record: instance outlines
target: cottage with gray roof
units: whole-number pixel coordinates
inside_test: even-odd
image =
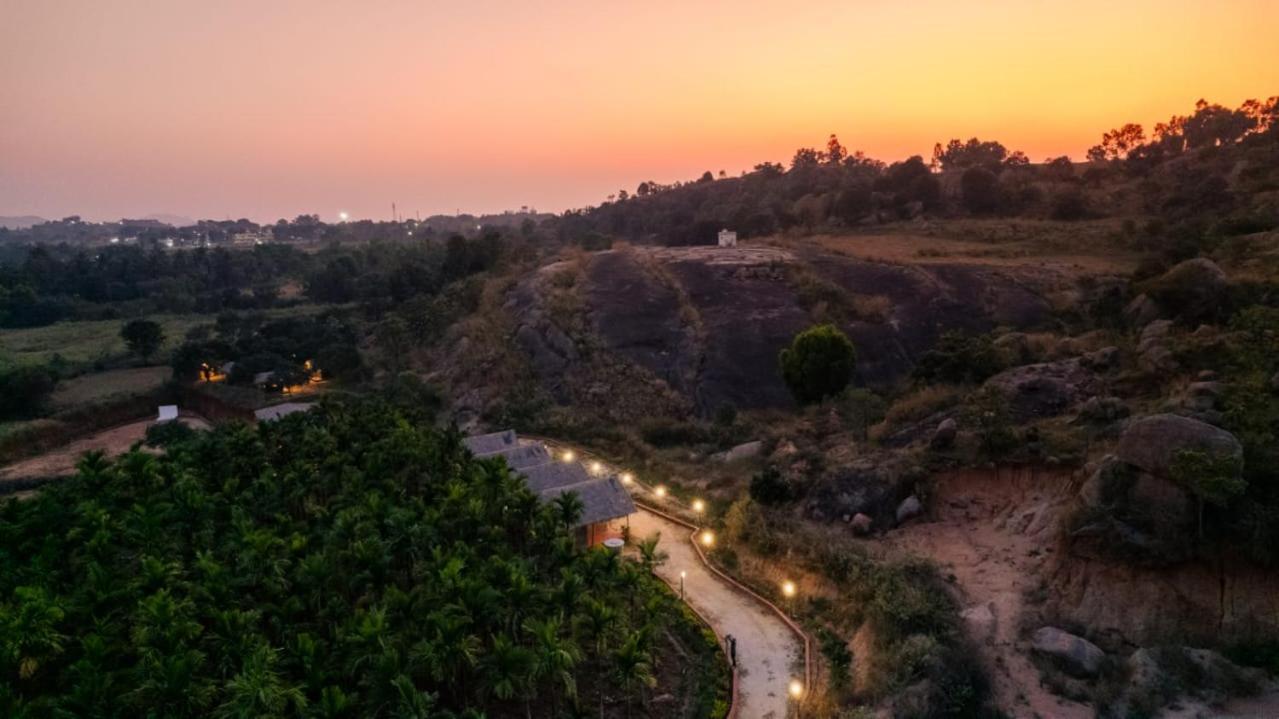
[[[567,493],[575,493],[584,506],[576,528],[579,539],[589,546],[619,535],[622,529],[617,523],[636,511],[630,495],[616,477],[595,477],[579,462],[557,461],[542,442],[521,442],[513,430],[467,437],[462,442],[478,458],[503,458],[511,469],[523,476],[527,487],[544,503],[548,503]]]
[[[463,439],[463,443],[476,457],[482,457],[512,448],[517,445],[517,438],[513,429],[500,432],[471,436]]]

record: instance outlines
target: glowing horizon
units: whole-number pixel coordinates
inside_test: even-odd
[[[0,27],[0,91],[6,113],[0,134],[0,214],[107,219],[156,213],[269,221],[304,213],[386,219],[393,201],[404,215],[500,211],[528,205],[547,212],[585,206],[641,181],[692,180],[706,170],[734,175],[763,161],[786,162],[798,146],[820,147],[833,131],[847,147],[887,161],[930,152],[934,142],[978,136],[1024,151],[1035,161],[1064,153],[1078,159],[1109,128],[1131,121],[1147,126],[1190,111],[1199,97],[1230,106],[1279,93],[1279,47],[1270,36],[1279,24],[1279,3],[1250,0],[1159,2],[983,2],[961,7],[947,1],[796,3],[793,8],[758,2],[621,5],[567,2],[545,8],[495,1],[426,9],[410,1],[358,5],[322,2],[88,2],[15,0]]]

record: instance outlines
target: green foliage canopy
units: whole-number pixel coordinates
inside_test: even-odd
[[[840,393],[851,381],[857,354],[852,343],[845,334],[832,324],[816,326],[802,332],[796,336],[789,347],[783,349],[778,357],[783,379],[798,402],[802,404],[809,404]]]

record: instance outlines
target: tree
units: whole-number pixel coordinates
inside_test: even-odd
[[[825,154],[825,160],[829,165],[839,166],[848,155],[846,150],[839,141],[835,134],[832,133],[829,137]]]
[[[794,499],[794,492],[790,482],[774,467],[770,466],[753,476],[749,488],[750,497],[758,503],[768,506],[779,505]]]
[[[161,325],[153,321],[138,319],[126,323],[122,328],[120,334],[131,352],[136,353],[145,363],[159,349],[165,338]]]
[[[964,207],[973,214],[990,214],[998,211],[1002,203],[1002,195],[998,177],[991,171],[982,167],[972,167],[964,171],[961,177],[961,194]]]
[[[45,367],[32,365],[18,365],[0,371],[0,419],[14,419],[34,416],[40,413],[56,385],[57,377]]]
[[[945,171],[981,167],[991,171],[997,171],[1008,157],[1008,151],[1001,143],[993,141],[982,141],[976,138],[970,138],[966,143],[956,139],[950,140],[944,148],[940,143],[935,145],[933,155],[933,164]],[[1016,153],[1019,157],[1017,164],[1025,157],[1022,153]]]
[[[1124,159],[1133,150],[1142,144],[1145,138],[1143,126],[1133,123],[1128,123],[1119,128],[1108,131],[1103,134],[1102,142],[1088,150],[1088,159],[1093,162],[1101,162]]]
[[[1211,504],[1217,507],[1225,507],[1247,490],[1248,483],[1241,475],[1241,464],[1237,458],[1227,455],[1219,455],[1204,451],[1183,448],[1175,454],[1170,469],[1170,474],[1174,481],[1186,488],[1195,496],[1198,504],[1198,534],[1202,538],[1204,531],[1204,516],[1205,504]]]
[[[833,325],[826,324],[813,327],[798,334],[789,347],[783,349],[778,356],[783,379],[797,401],[802,404],[809,404],[837,394],[845,388],[852,379],[856,357],[855,348],[846,335]]]

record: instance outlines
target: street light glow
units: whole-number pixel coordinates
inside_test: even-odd
[[[667,492],[666,488],[663,486],[657,486],[654,491],[656,497],[660,499],[665,497]]]
[[[574,461],[575,457],[575,453],[571,450],[565,450],[562,454],[562,461],[566,462],[570,462]]]
[[[619,476],[624,484],[632,484],[634,481],[634,476],[629,472],[624,472]]]
[[[338,214],[339,220],[342,222],[347,222],[349,219],[349,214],[345,211],[340,211]]]
[[[781,587],[783,595],[788,598],[794,597],[796,593],[796,586],[794,582],[790,580],[787,580],[782,583]]]
[[[797,679],[793,679],[789,682],[788,691],[792,698],[798,699],[803,696],[804,689],[803,684]]]
[[[705,504],[703,500],[699,499],[695,499],[692,503],[692,508],[699,514],[703,512],[705,508]]]
[[[710,530],[706,530],[701,535],[700,539],[703,545],[707,547],[713,546],[715,542],[715,535]]]
[[[593,461],[590,466],[590,471],[594,474],[599,474],[602,472],[603,468],[602,464],[598,461]]]

